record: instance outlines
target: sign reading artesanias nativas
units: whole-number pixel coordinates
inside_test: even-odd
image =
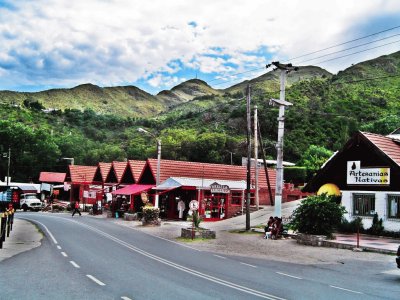
[[[390,168],[386,167],[376,168],[361,168],[361,164],[360,161],[347,161],[347,184],[354,185],[390,185]]]

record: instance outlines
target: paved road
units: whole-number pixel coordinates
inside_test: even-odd
[[[195,249],[155,237],[133,229],[119,226],[106,219],[98,219],[84,216],[72,218],[68,215],[56,215],[36,213],[20,213],[16,217],[31,220],[37,224],[46,235],[41,246],[1,262],[1,272],[8,275],[1,277],[2,292],[0,299],[188,299],[254,299],[258,298],[271,299],[397,299],[400,291],[400,279],[377,271],[386,269],[390,266],[379,266],[374,262],[364,265],[357,262],[344,265],[336,265],[306,266],[246,257],[223,256]]]

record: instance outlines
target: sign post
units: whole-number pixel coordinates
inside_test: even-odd
[[[196,200],[192,200],[191,202],[190,200],[189,207],[190,211],[192,211],[192,241],[194,238],[194,226],[195,228],[194,219],[194,214],[198,212],[197,211],[199,207],[199,202]]]

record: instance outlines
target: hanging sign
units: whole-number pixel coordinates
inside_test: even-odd
[[[210,185],[210,189],[211,193],[221,193],[226,194],[230,193],[230,190],[228,185],[221,185],[216,182]]]
[[[372,168],[361,168],[361,161],[347,161],[347,184],[352,185],[390,185],[390,167]]]

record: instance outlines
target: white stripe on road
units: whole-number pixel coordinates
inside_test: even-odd
[[[280,272],[275,272],[278,274],[283,275],[281,276],[286,276],[292,278],[298,279],[302,279],[302,278],[295,276]]]
[[[62,249],[61,246],[57,245],[57,247],[60,251]]]
[[[133,300],[131,298],[124,296],[122,296],[121,299],[126,300]]]
[[[255,268],[256,268],[258,267],[250,264],[249,264],[241,262],[239,263],[241,264]]]
[[[87,276],[86,274],[86,276],[96,283],[101,286],[105,286],[105,283],[102,282],[93,276],[88,274]]]
[[[204,279],[215,283],[221,285],[249,294],[262,298],[266,299],[275,300],[283,300],[285,299],[270,294],[243,286],[226,280],[203,273],[198,271],[173,262],[150,253],[143,250],[132,245],[109,234],[89,225],[73,220],[66,219],[71,222],[73,222],[81,226],[96,232],[104,237],[117,243],[137,253],[159,262],[181,271]]]
[[[61,253],[64,257],[68,257],[68,256],[65,252],[61,252]]]
[[[52,234],[46,226],[40,222],[36,220],[34,220],[27,218],[23,218],[17,217],[20,219],[21,219],[33,222],[35,223],[35,222],[39,224],[43,227],[45,228],[45,229],[48,233],[50,237],[53,241],[54,244],[58,244],[57,240],[56,240]]]
[[[226,259],[226,257],[221,256],[214,254],[214,256],[222,259]]]
[[[360,294],[364,294],[361,292],[348,289],[335,286],[331,285],[329,286],[336,289],[338,289],[350,292]]]
[[[70,261],[71,264],[76,268],[80,268],[80,266],[76,263],[74,261]]]

